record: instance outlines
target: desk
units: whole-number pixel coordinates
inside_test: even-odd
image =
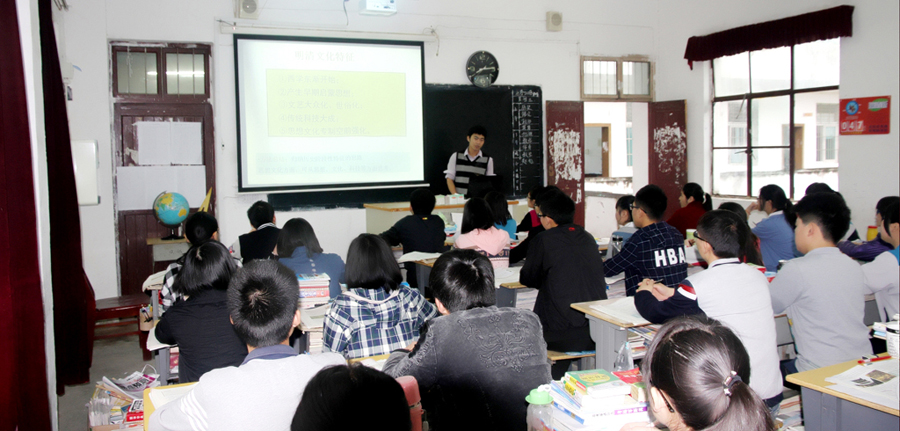
[[[625,322],[614,316],[604,313],[593,308],[594,305],[609,305],[627,298],[614,298],[611,299],[570,304],[572,308],[585,313],[589,321],[591,338],[596,342],[596,367],[607,370],[613,370],[618,355],[617,350],[628,338],[627,328],[650,325],[648,321],[642,319],[636,322]]]
[[[832,384],[824,379],[839,374],[857,365],[856,360],[842,363],[809,371],[788,375],[787,381],[800,385],[805,428],[811,431],[828,430],[890,430],[895,431],[900,429],[900,412],[895,408],[890,408],[855,397],[829,388]]]
[[[146,244],[152,247],[152,262],[155,272],[155,264],[159,262],[175,261],[183,255],[191,246],[189,242],[184,238],[172,240],[163,240],[160,238],[146,238]]]
[[[149,431],[149,420],[155,409],[151,399],[149,396],[149,392],[154,389],[169,388],[176,388],[195,385],[198,382],[190,382],[192,383],[187,383],[171,385],[145,389],[143,393],[143,402],[144,410],[143,427],[144,431]]]
[[[363,205],[366,211],[366,230],[368,233],[379,234],[387,230],[402,218],[411,213],[411,207],[409,202],[397,202],[393,203],[376,203]],[[507,200],[508,204],[514,208],[509,212],[515,220],[520,220],[528,210],[527,206],[521,206],[519,200]],[[464,203],[459,204],[445,205],[441,204],[435,206],[433,214],[436,216],[436,212],[448,210],[451,212],[461,213],[464,207]]]

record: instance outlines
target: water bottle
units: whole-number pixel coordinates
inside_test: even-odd
[[[552,415],[553,411],[552,404],[552,399],[548,391],[538,388],[532,390],[525,400],[529,403],[527,410],[527,431],[552,431]]]
[[[610,242],[607,253],[607,258],[612,258],[621,251],[622,245],[624,241],[622,237],[617,235],[613,235]]]

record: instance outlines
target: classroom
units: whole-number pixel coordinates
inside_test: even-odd
[[[52,429],[58,429],[50,244],[53,240],[47,208],[51,207],[44,125],[39,3],[50,3],[62,76],[68,96],[66,104],[70,139],[96,141],[98,204],[78,206],[84,271],[98,299],[117,296],[121,293],[120,235],[116,203],[117,114],[114,90],[113,46],[134,46],[143,43],[161,46],[209,45],[209,85],[206,102],[211,109],[214,168],[206,175],[207,185],[215,184],[214,202],[220,240],[227,245],[249,230],[245,211],[253,202],[267,199],[266,193],[239,192],[234,34],[250,34],[424,41],[424,79],[427,84],[469,84],[463,64],[474,51],[489,50],[503,66],[495,85],[539,85],[544,101],[582,101],[580,74],[582,57],[645,58],[652,64],[652,102],[685,100],[687,179],[710,189],[714,174],[711,125],[713,121],[711,61],[697,61],[690,67],[684,57],[688,39],[747,25],[785,18],[844,5],[854,6],[852,36],[840,38],[840,98],[889,96],[893,101],[900,99],[900,9],[897,0],[805,0],[788,2],[776,0],[655,0],[491,1],[461,0],[450,2],[411,0],[398,2],[396,14],[388,16],[361,15],[355,2],[308,0],[258,0],[261,12],[253,19],[235,19],[236,1],[212,0],[138,2],[133,0],[55,1],[3,0],[5,10],[18,17],[29,119],[33,177],[15,179],[34,185],[40,289],[42,297],[46,375]],[[888,134],[840,136],[837,172],[838,188],[852,211],[852,223],[859,228],[873,224],[877,199],[900,194],[900,111],[891,107]],[[366,229],[366,211],[361,207],[319,208],[302,205],[293,210],[276,212],[279,223],[301,216],[315,226],[323,249],[345,256],[350,241]],[[613,198],[599,194],[585,196],[587,230],[596,237],[610,236]],[[634,163],[632,185],[635,191],[649,182],[647,137],[635,138]],[[562,31],[546,30],[547,11],[562,14]],[[750,204],[754,197],[721,199],[716,195],[716,204],[728,199]],[[9,368],[4,367],[0,382],[12,381]],[[465,130],[459,132],[459,149],[464,148]],[[11,364],[28,359],[12,358],[2,364]],[[17,185],[7,178],[6,188]]]

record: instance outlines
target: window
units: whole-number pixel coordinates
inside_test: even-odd
[[[837,190],[837,130],[839,67],[839,38],[777,48],[746,52],[713,60],[712,66],[714,98],[712,104],[713,147],[712,145],[713,193],[720,195],[754,196],[766,184],[777,184],[793,197],[800,197],[808,184],[823,181]]]
[[[582,100],[609,99],[614,100],[618,99],[639,100],[648,101],[652,100],[652,65],[650,61],[642,57],[613,58],[582,56],[581,80]]]
[[[111,42],[113,68],[113,95],[119,100],[189,102],[206,101],[209,97],[209,63],[210,47],[205,45],[172,44],[161,46],[157,44],[139,45]]]
[[[626,166],[633,167],[633,135],[632,137],[633,129],[630,122],[628,123],[626,129]]]

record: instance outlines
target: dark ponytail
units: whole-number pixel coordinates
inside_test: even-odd
[[[740,339],[729,329],[716,320],[698,316],[687,316],[673,319],[661,327],[648,350],[642,365],[645,382],[663,392],[666,398],[679,413],[686,426],[696,430],[718,430],[773,431],[775,427],[766,405],[748,385],[750,377],[750,359]]]
[[[686,184],[683,187],[682,191],[686,198],[690,198],[693,197],[695,201],[701,204],[706,211],[709,211],[713,209],[711,196],[707,193],[705,193],[700,185],[696,183],[691,182]]]

